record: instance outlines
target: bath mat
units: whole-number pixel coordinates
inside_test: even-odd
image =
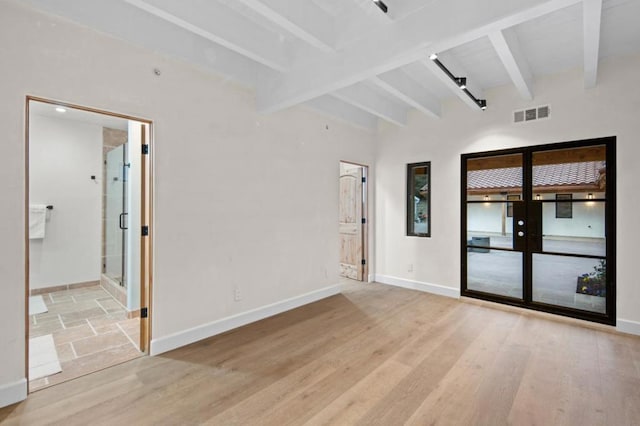
[[[62,371],[52,334],[46,335],[29,339],[29,380],[32,380],[52,375]]]
[[[42,295],[33,296],[29,297],[29,315],[33,315],[47,312],[48,310],[45,303]]]

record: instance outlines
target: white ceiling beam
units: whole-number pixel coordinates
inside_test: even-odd
[[[268,3],[262,0],[235,0],[242,3],[254,11],[298,38],[327,53],[334,52],[335,36],[333,19],[313,2],[304,2],[297,0],[269,0]]]
[[[601,30],[602,0],[583,0],[583,12],[584,20],[583,24],[584,32],[584,84],[585,88],[592,88],[596,86],[597,78],[599,56],[600,34]]]
[[[430,5],[439,0],[383,0],[387,5],[389,9],[388,15],[393,19],[400,19],[420,9]]]
[[[331,94],[342,101],[359,108],[369,113],[399,126],[406,126],[408,109],[395,104],[391,102],[385,97],[380,95],[370,88],[363,84],[360,83],[344,88]]]
[[[369,79],[369,81],[408,105],[416,109],[433,118],[440,118],[440,101],[437,99],[425,89],[400,70],[394,70]]]
[[[584,0],[515,0],[492,3],[492,7],[486,7],[485,2],[470,2],[466,0],[450,0],[445,2],[434,3],[432,8],[422,8],[400,20],[392,22],[376,31],[371,32],[333,54],[325,55],[320,59],[309,57],[301,62],[288,74],[276,77],[258,88],[258,109],[264,112],[276,111],[356,83],[426,57],[431,50],[439,52],[488,35],[492,32],[504,29],[575,4]]]
[[[284,73],[289,67],[289,61],[285,53],[285,47],[278,34],[272,33],[256,25],[252,25],[247,19],[225,7],[207,0],[185,0],[178,2],[171,0],[123,0],[126,2],[155,16],[191,32],[273,69]]]
[[[449,89],[452,93],[463,101],[467,105],[474,110],[480,110],[477,104],[453,81],[430,59],[423,59],[418,61],[443,83],[443,85]],[[480,100],[482,95],[476,93],[469,87],[468,90]],[[464,76],[460,74],[453,74],[457,76]],[[450,65],[442,63],[447,67]],[[467,84],[469,84],[469,80],[467,80]]]
[[[507,30],[497,31],[489,34],[489,38],[510,77],[523,99],[528,100],[533,100],[532,79],[532,74],[525,56],[522,52],[514,29],[505,29]]]
[[[332,96],[327,95],[311,100],[303,104],[314,110],[330,117],[347,123],[366,130],[372,131],[377,128],[378,118],[375,116],[342,101]]]

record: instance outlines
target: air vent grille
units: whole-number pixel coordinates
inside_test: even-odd
[[[522,110],[514,111],[513,116],[513,123],[519,123],[533,121],[542,119],[546,119],[550,117],[550,107],[547,105],[543,106],[535,107]]]

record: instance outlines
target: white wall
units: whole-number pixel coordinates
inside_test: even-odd
[[[0,367],[0,394],[3,384],[24,384],[25,359],[24,300],[24,119],[25,95],[30,94],[155,120],[152,156],[155,162],[153,336],[154,342],[227,317],[334,286],[339,282],[338,195],[339,160],[373,164],[374,150],[371,134],[299,107],[271,115],[258,115],[254,105],[254,94],[218,77],[70,23],[35,12],[13,1],[2,0],[0,18],[0,54],[3,66],[0,81],[0,158],[6,159],[0,170],[0,193],[3,203],[0,215],[0,341],[2,347]],[[240,287],[242,300],[234,302],[234,287]],[[159,78],[152,71],[157,67],[163,72]]]
[[[617,136],[617,291],[618,321],[640,332],[640,288],[637,284],[637,242],[640,236],[640,222],[636,219],[640,207],[640,199],[637,195],[640,122],[637,116],[640,109],[640,86],[626,84],[640,75],[640,55],[621,59],[601,61],[597,88],[584,90],[581,69],[536,80],[534,101],[528,102],[521,100],[512,85],[486,91],[490,108],[484,112],[472,110],[458,100],[445,103],[441,120],[430,119],[416,112],[412,113],[408,126],[403,128],[386,126],[377,137],[376,186],[376,269],[378,280],[426,283],[444,286],[452,292],[458,292],[460,283],[460,154],[466,153],[609,136]],[[432,238],[420,238],[404,236],[406,163],[432,161]],[[513,110],[545,104],[551,105],[551,119],[518,124],[511,124]],[[413,264],[413,272],[408,271],[408,264]]]
[[[543,203],[543,234],[547,236],[565,236],[591,238],[605,238],[605,218],[604,203],[596,202],[573,203],[572,218],[556,218],[556,214],[555,203]],[[573,193],[573,199],[584,199],[587,194],[583,193]],[[604,198],[604,193],[594,193],[595,198]],[[552,195],[546,195],[546,198],[556,198]]]
[[[91,179],[92,174],[98,179],[102,179],[102,126],[32,114],[29,121],[30,127],[30,203],[53,205],[54,209],[47,213],[45,239],[30,239],[30,284],[33,289],[99,280],[101,259],[101,208],[102,184]]]
[[[556,203],[543,203],[543,232],[544,236],[557,237],[604,238],[605,234],[604,211],[604,203],[592,201],[594,202],[585,202],[573,203],[572,218],[556,218]],[[483,232],[497,234],[502,233],[502,204],[496,203],[472,203],[467,206],[468,217],[467,228],[469,232],[479,233]],[[506,233],[511,235],[513,227],[513,221],[512,217],[507,217],[505,224]],[[573,199],[584,199],[587,193],[572,193]],[[544,194],[540,199],[555,199],[555,194]],[[483,196],[471,196],[468,200],[481,201]],[[595,198],[604,198],[604,193],[593,193]]]

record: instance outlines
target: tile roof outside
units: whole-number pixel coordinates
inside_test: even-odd
[[[606,167],[603,161],[591,161],[533,166],[533,187],[556,186],[570,186],[597,185],[600,177],[600,170]],[[490,169],[467,171],[467,189],[521,188],[523,181],[522,168],[518,167],[508,168]]]

